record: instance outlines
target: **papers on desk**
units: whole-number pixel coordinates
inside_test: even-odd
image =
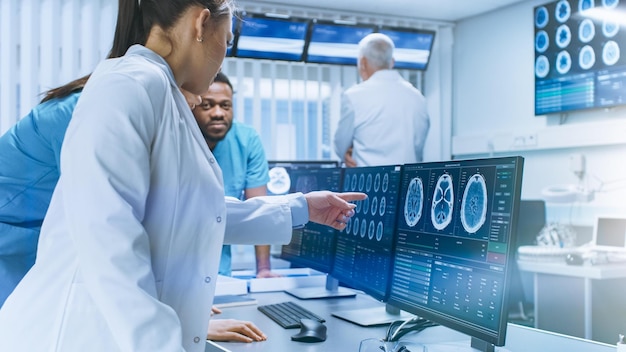
[[[248,293],[248,284],[246,280],[244,280],[228,276],[218,275],[218,279],[216,285],[215,296],[222,295],[243,295]]]
[[[219,308],[223,308],[239,306],[250,305],[254,305],[259,304],[257,300],[247,295],[217,295],[214,297],[213,306]]]
[[[256,278],[254,271],[247,270],[243,271],[233,271],[233,277],[241,279],[246,279],[248,283],[248,288],[249,292],[263,292],[282,291],[296,288],[311,287],[325,287],[326,281],[326,275],[318,271],[307,268],[293,268],[291,269],[273,269],[272,272],[283,276],[276,278]]]

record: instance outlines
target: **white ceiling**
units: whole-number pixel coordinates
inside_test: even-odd
[[[454,22],[516,3],[529,0],[255,0],[254,3],[260,5],[283,5],[342,11],[405,17],[437,21]]]

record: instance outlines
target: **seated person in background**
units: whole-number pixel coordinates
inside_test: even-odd
[[[233,120],[233,87],[227,76],[220,72],[215,78],[208,91],[201,96],[203,102],[192,109],[195,118],[209,147],[221,168],[223,175],[225,195],[241,199],[248,199],[254,197],[267,195],[267,189],[266,185],[269,181],[268,165],[264,152],[263,146],[257,133],[253,128]],[[269,245],[255,245],[257,277],[263,278],[280,276],[271,272]],[[219,273],[228,276],[232,275],[232,254],[230,245],[223,245]]]

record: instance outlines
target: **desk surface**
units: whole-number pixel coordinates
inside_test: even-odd
[[[545,274],[549,274],[576,277],[592,279],[607,279],[622,278],[626,277],[626,264],[622,263],[617,264],[593,265],[586,264],[584,265],[569,265],[565,263],[546,262],[536,261],[518,260],[517,262],[519,270]]]
[[[357,294],[356,298],[340,298],[316,300],[299,300],[282,292],[252,294],[262,305],[286,301],[294,301],[306,308],[325,318],[328,329],[328,336],[326,341],[319,343],[306,343],[290,341],[290,336],[296,333],[298,329],[284,329],[257,310],[257,306],[246,306],[227,308],[215,318],[229,318],[253,321],[268,337],[268,341],[251,343],[219,343],[217,348],[208,342],[206,351],[230,351],[234,352],[245,351],[302,351],[306,352],[323,351],[352,351],[357,352],[361,341],[370,338],[382,338],[385,334],[387,326],[363,327],[331,316],[332,311],[383,306],[367,295]],[[614,346],[578,339],[525,327],[509,324],[507,332],[507,342],[505,347],[495,349],[499,351],[524,352],[528,351],[615,352]],[[412,335],[407,335],[407,339],[427,345],[429,352],[442,351],[472,351],[469,347],[470,340],[468,336],[443,327],[433,327]]]

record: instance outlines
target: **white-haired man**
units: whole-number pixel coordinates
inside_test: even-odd
[[[393,69],[394,61],[393,57],[394,43],[389,37],[381,33],[374,33],[366,36],[359,42],[358,71],[363,81],[345,91],[342,97],[341,116],[334,138],[335,151],[347,166],[368,166],[415,163],[422,161],[424,144],[430,125],[425,99],[421,92],[404,79]]]

